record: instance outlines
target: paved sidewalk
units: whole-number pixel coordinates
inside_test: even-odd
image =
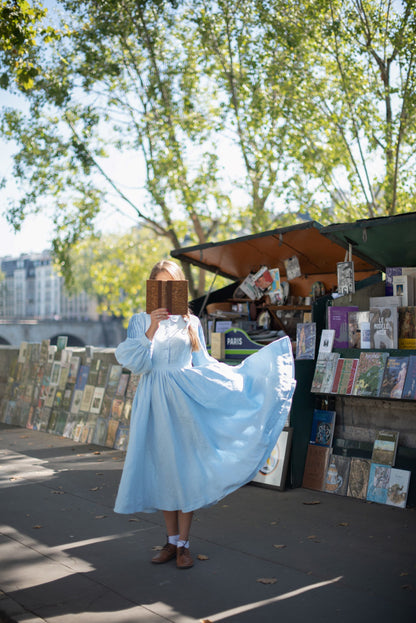
[[[202,557],[191,570],[178,570],[173,562],[161,566],[151,565],[152,548],[165,542],[162,514],[115,515],[112,509],[123,463],[123,452],[81,444],[55,436],[0,424],[0,608],[17,622],[34,623],[189,623],[207,619],[213,622],[237,623],[302,622],[414,623],[416,619],[416,513],[413,508],[404,510],[299,488],[282,492],[248,485],[215,506],[198,512],[192,528],[191,552]]]

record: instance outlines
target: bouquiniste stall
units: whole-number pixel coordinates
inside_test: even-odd
[[[336,224],[325,227],[313,221],[242,237],[174,250],[171,254],[174,258],[233,280],[232,284],[193,301],[193,309],[202,319],[220,315],[222,310],[229,310],[244,302],[235,300],[236,287],[249,275],[263,266],[279,269],[281,281],[288,281],[289,293],[282,305],[271,304],[266,298],[250,302],[249,319],[258,319],[266,308],[270,314],[271,328],[277,332],[284,330],[295,342],[296,336],[296,323],[311,320],[316,323],[318,344],[320,333],[326,327],[328,305],[344,303],[355,304],[357,300],[368,300],[369,295],[384,294],[384,273],[387,267],[416,266],[416,247],[414,240],[416,229],[416,212],[395,216],[361,220],[350,223]],[[311,394],[310,390],[315,368],[315,360],[295,360],[297,384],[289,422],[293,430],[293,439],[287,485],[294,487],[301,486],[313,414],[317,400],[327,402],[327,397]],[[355,293],[337,301],[332,295],[337,290],[337,264],[348,259],[354,263]],[[408,451],[404,464],[413,471],[415,465],[413,454],[416,447],[416,432],[403,436]],[[293,258],[297,259],[301,272],[295,277],[287,274],[288,261]],[[261,346],[261,340],[257,340],[258,331],[247,331],[248,338],[253,340],[253,349]],[[250,352],[232,354],[232,347],[225,351],[236,362]],[[409,429],[408,416],[402,422],[396,425]],[[382,404],[380,400],[374,407],[373,411],[380,411]],[[414,496],[412,486],[409,492],[409,502]],[[286,320],[292,316],[293,323]]]

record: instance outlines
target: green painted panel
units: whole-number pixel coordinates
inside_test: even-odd
[[[351,245],[353,254],[383,269],[388,266],[416,266],[416,212],[392,216],[361,220],[350,223],[334,224],[324,228],[320,233],[346,249]]]

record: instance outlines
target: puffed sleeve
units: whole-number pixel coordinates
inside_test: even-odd
[[[115,355],[118,362],[126,368],[137,374],[143,374],[152,370],[152,359],[151,357],[152,343],[145,334],[146,328],[146,313],[140,313],[133,316],[130,321],[127,331],[127,338],[119,344],[115,351]]]
[[[218,363],[216,359],[209,355],[208,351],[207,351],[205,339],[201,324],[198,318],[194,316],[191,316],[191,321],[195,329],[197,329],[200,346],[200,350],[192,352],[192,363],[194,367],[200,366],[204,366],[209,365],[213,363]]]

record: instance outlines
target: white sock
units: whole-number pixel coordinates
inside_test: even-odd
[[[178,539],[177,543],[177,547],[179,548],[182,547],[189,548],[189,540],[186,540]]]
[[[179,534],[176,534],[178,535],[168,536],[168,541],[169,543],[174,545],[177,546],[179,538]]]

